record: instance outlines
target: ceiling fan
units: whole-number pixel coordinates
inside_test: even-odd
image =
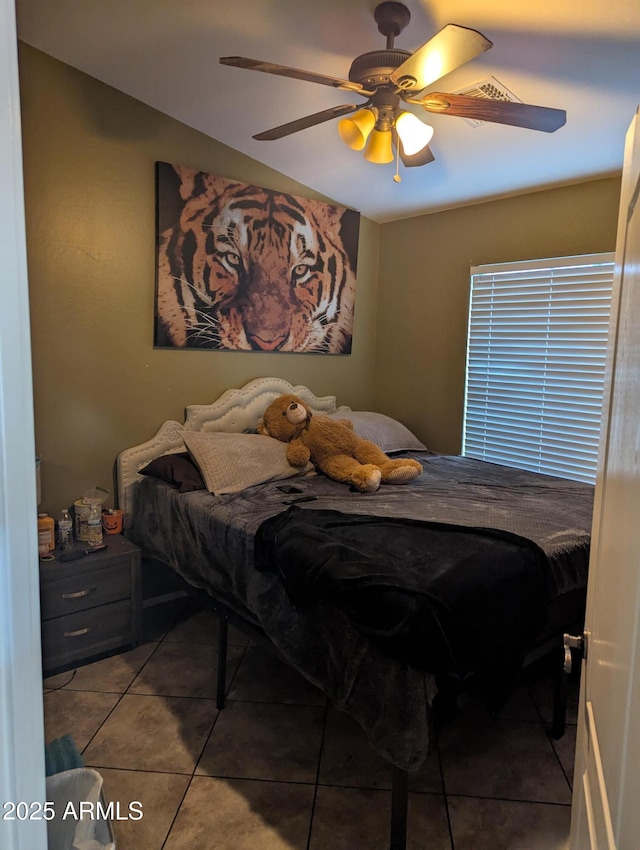
[[[343,140],[351,149],[364,150],[364,157],[375,163],[386,163],[394,160],[393,145],[405,166],[421,166],[435,160],[429,145],[434,130],[411,111],[405,110],[401,102],[423,108],[426,112],[504,124],[552,133],[566,123],[566,111],[504,100],[492,100],[460,94],[423,91],[439,79],[492,47],[492,42],[476,30],[449,23],[413,53],[394,47],[394,40],[410,22],[410,12],[403,3],[386,0],[375,7],[374,16],[380,33],[386,37],[386,49],[371,51],[355,57],[346,80],[273,63],[236,56],[219,58],[221,64],[308,81],[355,93],[368,99],[364,104],[341,104],[284,124],[253,136],[256,140],[275,140],[335,118],[341,118],[337,127]]]

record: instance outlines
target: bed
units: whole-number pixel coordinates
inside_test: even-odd
[[[525,661],[562,644],[562,633],[580,624],[584,611],[593,492],[591,486],[460,457],[433,454],[396,420],[336,405],[335,397],[316,397],[310,389],[275,378],[262,378],[226,392],[213,404],[187,406],[185,422],[166,421],[151,440],[123,451],[117,460],[119,506],[125,510],[125,534],[142,549],[144,559],[170,567],[190,586],[206,593],[220,614],[221,627],[233,616],[265,635],[287,662],[323,691],[335,707],[348,712],[366,732],[370,745],[389,761],[394,772],[390,847],[405,847],[407,773],[420,767],[429,750],[429,714],[437,693],[453,692],[467,681],[478,681],[491,708],[499,708]],[[362,436],[376,440],[387,453],[405,452],[422,462],[424,474],[407,486],[383,486],[375,493],[358,493],[321,475],[288,473],[279,462],[264,467],[268,479],[254,484],[256,464],[246,459],[260,439],[284,445],[253,433],[266,406],[282,392],[298,394],[314,412],[353,419]],[[195,466],[205,486],[186,481],[182,461]],[[426,551],[430,581],[423,586]]]

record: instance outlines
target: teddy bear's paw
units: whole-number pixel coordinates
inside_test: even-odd
[[[412,481],[422,473],[422,469],[412,465],[408,465],[404,466],[398,466],[386,473],[383,483],[392,484],[406,484]]]
[[[361,492],[373,492],[377,491],[381,483],[382,473],[377,467],[364,466],[360,469],[360,473],[353,482],[353,485]]]

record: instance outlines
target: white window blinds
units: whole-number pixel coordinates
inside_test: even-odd
[[[463,455],[579,481],[595,482],[614,261],[613,253],[480,266],[471,269],[471,298],[469,318],[463,444]]]

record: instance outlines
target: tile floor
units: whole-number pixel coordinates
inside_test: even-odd
[[[143,818],[113,823],[119,850],[387,850],[391,770],[368,746],[363,734],[348,716],[328,706],[322,694],[291,671],[263,645],[252,643],[241,632],[230,630],[228,703],[221,713],[215,704],[216,632],[214,616],[207,611],[186,611],[175,621],[160,609],[150,609],[156,619],[147,626],[147,641],[133,650],[44,680],[45,739],[71,733],[87,764],[103,774],[106,799],[119,802],[122,813],[134,799],[142,804]],[[577,695],[573,686],[566,736],[557,743],[548,734],[552,695],[546,671],[530,672],[496,720],[467,697],[456,720],[434,736],[432,752],[423,768],[411,777],[408,840],[409,850],[560,850],[568,846]]]

